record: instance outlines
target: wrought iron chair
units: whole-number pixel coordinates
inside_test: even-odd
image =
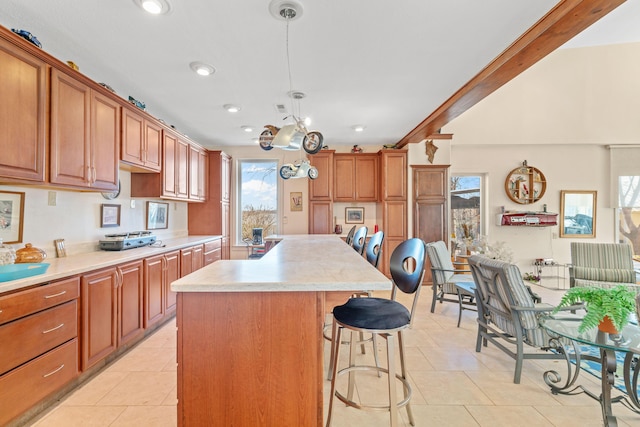
[[[433,285],[432,283],[433,294],[431,306],[431,313],[435,311],[436,302],[456,302],[459,306],[458,327],[460,324],[461,316],[464,309],[476,310],[473,308],[465,308],[468,307],[475,307],[475,296],[473,290],[474,281],[472,276],[468,274],[456,274],[449,252],[444,241],[435,241],[427,244],[426,250],[431,266]]]
[[[366,243],[366,237],[368,232],[368,228],[366,226],[362,226],[355,232],[352,243],[352,247],[360,254],[363,254]]]
[[[544,350],[550,350],[549,342],[550,338],[546,331],[539,325],[539,316],[550,313],[555,307],[548,304],[536,304],[524,283],[520,271],[517,266],[509,263],[475,255],[468,258],[474,280],[478,312],[478,326],[476,346],[476,352],[480,352],[483,345],[486,347],[489,341],[515,360],[514,383],[520,384],[522,367],[524,359],[565,359],[562,354],[551,352],[525,352],[526,346]],[[570,311],[580,307],[564,307],[562,311]]]
[[[360,409],[386,410],[390,412],[390,422],[393,427],[398,426],[398,408],[406,407],[410,424],[415,425],[410,405],[412,391],[407,378],[404,355],[403,330],[410,327],[414,316],[424,273],[425,245],[421,239],[413,238],[403,242],[393,251],[390,261],[391,276],[394,284],[390,299],[382,298],[351,298],[343,305],[334,307],[333,312],[334,318],[332,332],[332,343],[340,343],[343,328],[351,331],[349,366],[338,371],[339,345],[334,345],[331,358],[335,367],[332,372],[330,397],[327,422],[327,427],[331,424],[334,396],[348,405]],[[388,377],[389,406],[370,405],[354,402],[355,371],[370,370],[386,373]],[[385,338],[387,345],[387,368],[357,365],[355,363],[356,334],[361,332],[372,333]],[[346,397],[336,390],[336,376],[349,373],[348,391]],[[411,310],[395,300],[399,290],[414,297]],[[400,402],[396,402],[396,378],[403,384],[404,397]],[[395,359],[395,345],[396,335],[398,341],[400,361],[400,373],[396,374]]]

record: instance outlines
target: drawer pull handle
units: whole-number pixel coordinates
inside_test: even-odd
[[[46,378],[58,372],[63,369],[65,365],[63,364],[58,367],[58,368],[54,370],[49,373],[43,375],[43,378]]]
[[[56,294],[51,295],[47,295],[43,297],[46,299],[57,297],[63,295],[68,291],[65,290]]]
[[[61,324],[53,328],[42,332],[42,334],[46,334],[61,328],[64,326],[64,323],[61,323]]]

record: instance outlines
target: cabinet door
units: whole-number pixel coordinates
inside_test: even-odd
[[[225,202],[229,202],[230,198],[231,172],[231,158],[224,153],[220,153],[221,159],[220,166],[221,180],[220,184],[221,188],[221,201]]]
[[[180,250],[180,277],[183,277],[193,272],[193,248],[185,248]]]
[[[171,196],[175,197],[177,194],[177,183],[176,179],[177,157],[176,153],[177,153],[178,140],[175,134],[165,131],[163,135],[163,149],[164,153],[162,173],[163,175],[163,179],[162,196]]]
[[[352,155],[345,156],[339,155],[335,155],[334,160],[334,169],[335,173],[334,180],[334,201],[353,201],[355,196],[355,185],[354,181],[355,171],[355,159]]]
[[[203,267],[204,259],[204,246],[203,244],[193,247],[192,268],[192,272],[196,271]]]
[[[380,163],[381,177],[380,181],[381,189],[381,200],[407,200],[407,154],[406,150],[381,151]]]
[[[147,169],[159,172],[161,170],[162,154],[162,128],[157,124],[147,120],[144,120],[144,129],[145,141],[143,155],[143,164]]]
[[[83,276],[81,280],[82,316],[82,369],[85,370],[117,349],[117,344],[117,280],[115,267]]]
[[[50,153],[50,183],[80,187],[88,187],[92,176],[90,145],[90,106],[91,94],[90,88],[62,72],[52,68],[51,75],[51,108],[50,127],[51,138]]]
[[[189,200],[204,200],[205,170],[205,161],[206,155],[204,151],[198,147],[190,144],[189,149]]]
[[[144,118],[140,115],[128,108],[122,108],[122,130],[121,153],[121,160],[134,165],[143,166],[144,137],[145,133],[144,126]]]
[[[187,199],[189,196],[189,156],[190,144],[182,139],[178,139],[176,147],[176,197]]]
[[[165,301],[165,315],[169,315],[176,311],[176,307],[177,293],[171,290],[171,283],[179,279],[180,277],[180,251],[175,251],[164,254],[165,267],[164,290],[166,296]]]
[[[333,188],[333,151],[323,150],[309,158],[312,165],[318,169],[318,178],[314,180],[309,180],[309,200],[332,200]]]
[[[332,232],[332,202],[328,201],[309,202],[309,234],[327,234]]]
[[[41,183],[45,181],[45,160],[47,89],[47,65],[4,40],[0,40],[0,68],[2,75],[0,82],[0,99],[6,100],[0,104],[0,139],[2,146],[0,153],[0,179],[24,181],[32,183]],[[5,102],[7,100],[19,100],[19,102]],[[20,143],[11,143],[7,141],[15,141]]]
[[[91,152],[91,166],[92,174],[89,185],[93,188],[103,190],[114,190],[118,189],[119,165],[120,130],[120,106],[114,101],[96,91],[91,91],[91,113],[90,130]]]
[[[382,203],[382,210],[383,214],[382,229],[385,233],[382,251],[381,267],[380,268],[383,273],[389,276],[389,259],[394,249],[407,238],[408,227],[407,224],[407,201],[389,201]]]
[[[164,281],[164,254],[159,256],[151,257],[144,260],[144,277],[145,289],[144,298],[145,304],[144,327],[147,328],[164,317]]]
[[[355,190],[355,201],[365,201],[374,202],[378,200],[378,160],[377,155],[355,155],[355,172],[354,176]]]
[[[120,346],[130,341],[142,336],[144,330],[143,317],[143,271],[142,260],[125,264],[117,267],[119,278],[119,290],[118,294],[119,298],[119,336],[118,345]]]

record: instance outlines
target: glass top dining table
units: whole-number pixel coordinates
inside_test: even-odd
[[[617,421],[612,412],[611,403],[620,402],[636,413],[640,413],[640,404],[638,396],[638,375],[640,370],[634,369],[637,358],[640,354],[640,329],[635,318],[618,334],[609,334],[594,328],[579,333],[578,328],[582,320],[582,316],[576,315],[553,315],[540,318],[540,325],[547,331],[551,338],[550,346],[563,353],[568,360],[567,367],[569,374],[566,381],[562,385],[560,375],[554,371],[548,371],[544,373],[544,380],[550,387],[553,394],[573,394],[584,393],[600,402],[605,426],[617,426]],[[601,382],[602,390],[600,396],[579,385],[575,385],[580,371],[580,359],[596,361],[601,364]],[[611,393],[615,380],[617,365],[616,351],[624,356],[623,369],[623,377],[627,395],[617,396],[612,398]],[[593,346],[600,350],[600,357],[581,355],[579,344]],[[565,351],[569,347],[573,347],[573,351]],[[576,371],[571,372],[573,365]]]

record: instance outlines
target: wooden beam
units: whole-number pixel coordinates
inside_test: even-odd
[[[401,148],[410,143],[417,143],[438,133],[438,130],[553,51],[627,0],[564,0],[559,3],[496,58],[397,143],[397,147]]]
[[[439,133],[435,133],[437,134],[431,134],[427,136],[426,135],[426,139],[439,140],[450,140],[453,138],[453,134],[449,133],[445,134]]]

